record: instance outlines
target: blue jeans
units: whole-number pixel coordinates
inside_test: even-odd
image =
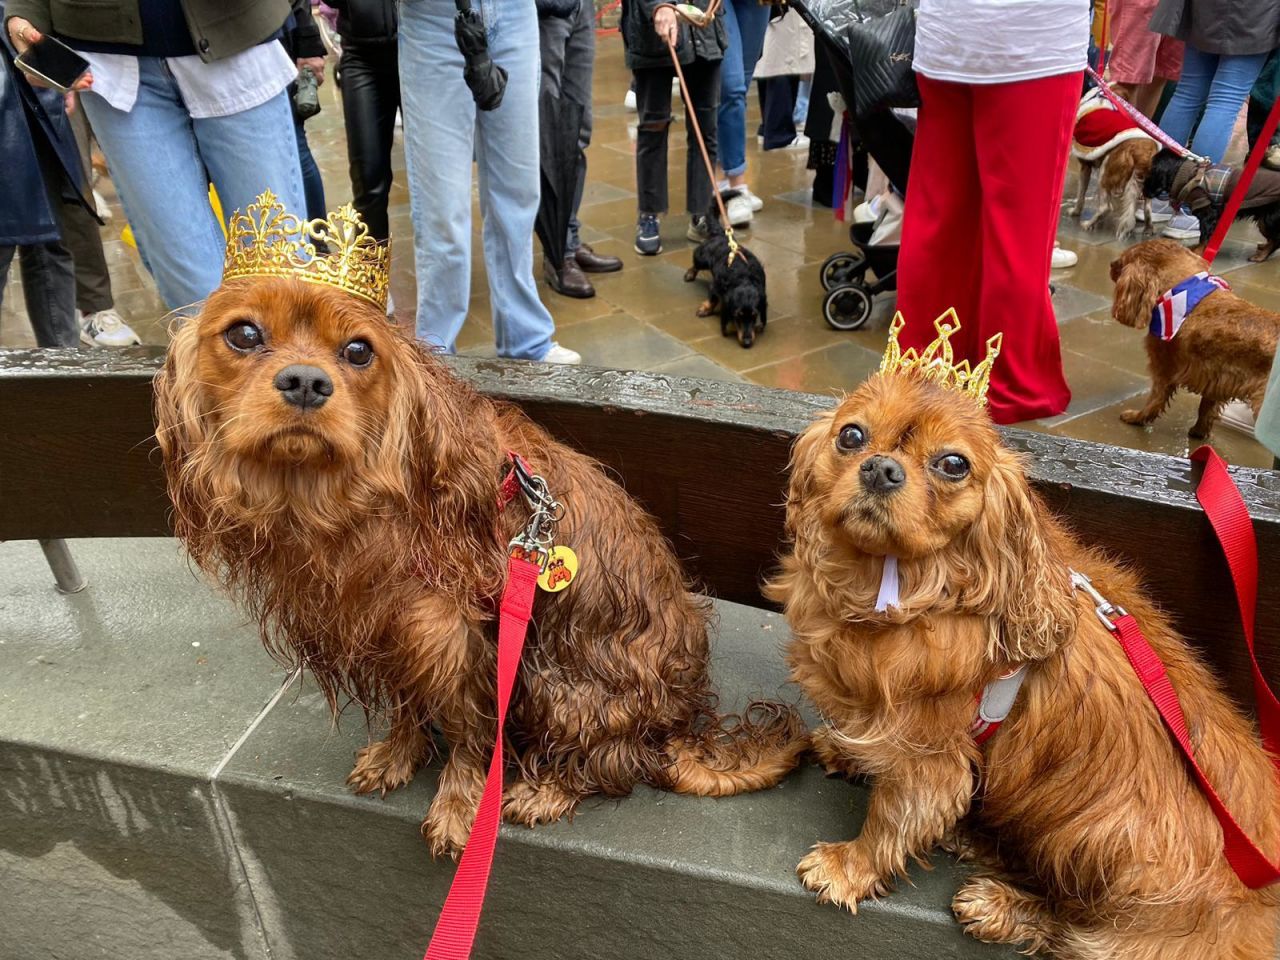
[[[755,67],[762,53],[771,8],[760,4],[758,0],[729,0],[723,7],[728,43],[721,67],[721,92],[718,113],[718,139],[722,168],[727,176],[738,176],[746,172],[746,103]]]
[[[463,59],[454,40],[454,0],[402,0],[399,34],[399,56],[406,164],[414,232],[414,253],[418,286],[417,333],[420,338],[451,353],[468,311],[471,281],[471,171],[473,155],[478,165],[483,245],[498,355],[524,359],[541,359],[550,348],[555,324],[537,294],[533,273],[533,227],[539,204],[539,32],[534,0],[479,0],[474,4],[486,22],[490,56],[509,73],[504,99],[496,111],[478,111],[463,78]]]
[[[1173,139],[1188,146],[1195,153],[1209,158],[1215,163],[1221,163],[1229,142],[1235,120],[1267,58],[1267,53],[1252,55],[1219,55],[1202,52],[1188,43],[1185,49],[1183,70],[1172,97],[1161,118],[1161,127]],[[1202,108],[1203,112],[1192,142],[1187,143]]]
[[[303,216],[306,206],[290,103],[286,91],[256,107],[225,117],[194,119],[189,115],[173,77],[162,58],[139,57],[139,91],[131,111],[119,111],[89,90],[80,99],[111,168],[112,178],[146,264],[166,305],[174,310],[201,302],[221,284],[226,239],[207,199],[210,181],[215,186],[226,217],[247,207],[263,189],[271,189],[290,213]]]

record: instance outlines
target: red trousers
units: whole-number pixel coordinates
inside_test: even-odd
[[[990,414],[997,423],[1010,423],[1062,414],[1071,398],[1063,372],[1058,332],[1047,286],[1075,115],[1082,87],[1081,73],[989,85],[956,84],[918,76],[922,102],[912,156],[898,268],[898,306],[906,322],[901,345],[921,349],[936,337],[932,321],[953,306],[963,327],[951,340],[958,360],[982,361],[988,337],[1003,332],[1003,350],[994,367],[988,398]]]

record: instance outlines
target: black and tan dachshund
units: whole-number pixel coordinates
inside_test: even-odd
[[[693,282],[701,271],[708,270],[712,273],[708,298],[698,307],[697,316],[719,315],[722,335],[727,336],[735,332],[741,347],[750,348],[767,324],[766,276],[762,265],[752,253],[740,244],[732,257],[728,238],[719,219],[718,210],[714,204],[706,219],[712,234],[694,249],[692,265],[685,275],[685,282]],[[736,195],[736,191],[729,191],[721,195],[725,201]]]

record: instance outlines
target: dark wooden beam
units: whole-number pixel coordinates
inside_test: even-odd
[[[449,362],[484,394],[518,403],[556,436],[603,461],[656,516],[695,577],[718,597],[759,606],[758,582],[774,563],[781,536],[786,464],[792,439],[831,398],[679,377],[460,358]],[[150,381],[161,360],[159,350],[140,348],[121,352],[0,351],[0,539],[167,535],[167,509],[152,432]],[[1226,568],[1193,493],[1195,475],[1187,461],[1007,428],[1005,442],[1028,456],[1028,473],[1049,502],[1082,537],[1131,562],[1144,574],[1156,600],[1176,617],[1182,629],[1216,662],[1240,696],[1248,691],[1242,641]],[[1269,650],[1280,623],[1280,578],[1268,576],[1268,558],[1280,556],[1280,474],[1236,467],[1233,473],[1254,517],[1264,569],[1259,599],[1260,640],[1270,676],[1280,677],[1280,658]]]

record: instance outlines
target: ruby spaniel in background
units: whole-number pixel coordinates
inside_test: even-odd
[[[335,709],[347,698],[390,723],[387,737],[360,750],[348,782],[358,793],[392,790],[408,782],[435,752],[434,727],[448,743],[447,760],[421,830],[434,854],[456,854],[467,843],[494,742],[497,605],[505,580],[509,544],[529,519],[521,498],[501,510],[497,501],[512,450],[525,458],[566,508],[556,541],[576,550],[581,569],[567,590],[538,596],[506,727],[511,761],[503,813],[509,821],[532,825],[568,816],[590,794],[624,796],[640,783],[700,796],[722,796],[772,786],[796,765],[808,742],[797,713],[778,704],[758,704],[732,725],[718,715],[708,668],[708,601],[695,596],[657,525],[594,461],[555,441],[514,407],[486,399],[451,374],[437,357],[389,324],[375,305],[323,284],[275,277],[231,280],[213,294],[199,315],[178,328],[157,383],[156,415],[177,533],[198,565],[243,604],[259,624],[267,648],[285,663],[306,667]]]
[[[1247,402],[1258,416],[1280,333],[1280,315],[1250,303],[1228,289],[1200,290],[1204,297],[1186,311],[1187,300],[1170,297],[1162,307],[1162,296],[1208,270],[1207,262],[1175,241],[1155,238],[1129,248],[1110,265],[1115,290],[1111,316],[1124,325],[1144,331],[1152,390],[1143,408],[1123,411],[1120,419],[1132,425],[1148,425],[1160,417],[1178,389],[1185,389],[1201,396],[1198,416],[1188,435],[1198,438],[1209,437],[1223,404],[1237,399]],[[1176,322],[1176,333],[1168,330]],[[1169,338],[1162,338],[1162,326]]]
[[[768,592],[783,604],[793,635],[788,655],[793,675],[825,719],[813,736],[815,751],[830,771],[872,777],[868,814],[857,837],[824,837],[798,865],[800,879],[821,900],[855,911],[861,901],[888,895],[911,861],[923,861],[940,845],[956,851],[975,868],[954,898],[953,912],[970,936],[1065,960],[1272,960],[1276,944],[1277,892],[1245,888],[1223,856],[1223,834],[1115,637],[1103,626],[1086,597],[1073,595],[1072,570],[1087,574],[1104,596],[1133,614],[1167,668],[1188,719],[1199,760],[1245,829],[1265,851],[1280,850],[1280,806],[1274,770],[1252,726],[1131,573],[1073,536],[1045,507],[980,405],[915,372],[875,375],[807,429],[795,444],[786,515],[790,547]],[[1024,680],[1006,720],[982,746],[973,734],[978,697],[989,684],[1022,668]],[[885,603],[888,558],[894,558],[891,602]]]

